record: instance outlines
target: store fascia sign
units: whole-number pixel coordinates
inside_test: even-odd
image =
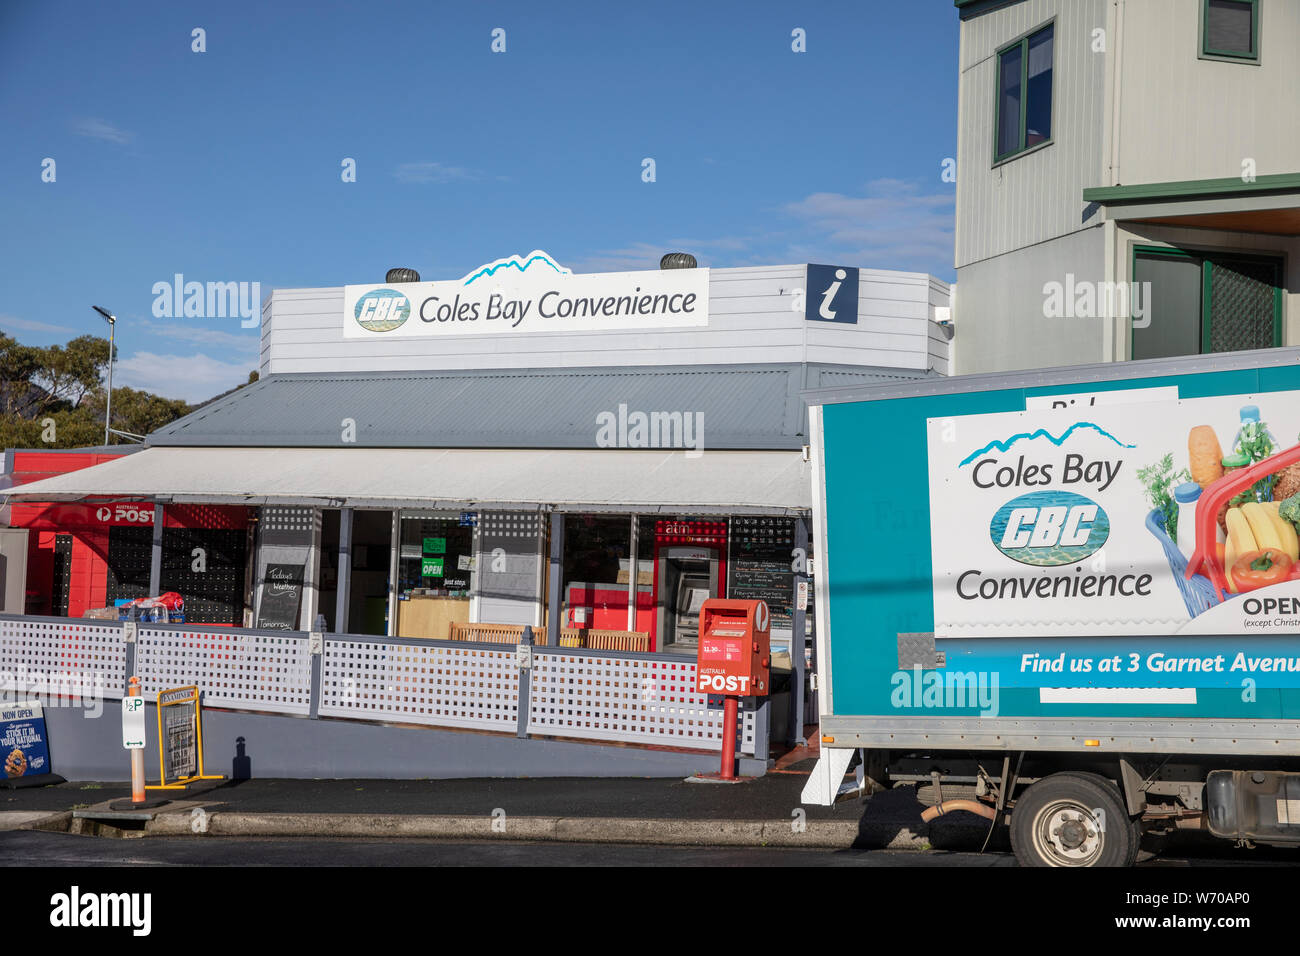
[[[366,339],[544,332],[579,332],[694,327],[708,325],[708,269],[690,269],[611,273],[573,274],[540,249],[523,256],[513,256],[480,266],[459,280],[345,286],[344,335],[348,338]]]

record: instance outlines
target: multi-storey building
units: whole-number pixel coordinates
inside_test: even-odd
[[[1179,355],[1300,344],[1300,4],[1292,0],[955,0],[961,19],[956,261],[957,270],[955,372],[963,373]]]

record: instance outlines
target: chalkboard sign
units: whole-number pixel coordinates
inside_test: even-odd
[[[293,630],[297,622],[298,612],[303,589],[304,565],[268,564],[264,578],[261,601],[255,627],[268,629]]]
[[[729,596],[738,599],[755,599],[767,602],[772,615],[772,625],[776,627],[790,627],[790,615],[793,598],[794,576],[789,564],[743,558],[733,558]]]

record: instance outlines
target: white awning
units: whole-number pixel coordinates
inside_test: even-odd
[[[542,508],[576,511],[736,513],[802,511],[811,509],[811,470],[799,451],[690,451],[658,449],[415,449],[210,447],[153,447],[103,464],[5,490],[5,497],[41,501],[144,499],[163,502],[227,504],[299,504],[319,507]]]

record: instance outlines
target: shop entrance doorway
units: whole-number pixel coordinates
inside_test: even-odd
[[[330,632],[372,635],[383,635],[387,633],[391,557],[394,546],[392,539],[393,512],[357,510],[353,512],[347,620],[336,628],[339,567],[340,510],[332,509],[322,511],[319,612],[325,616],[327,628]]]

